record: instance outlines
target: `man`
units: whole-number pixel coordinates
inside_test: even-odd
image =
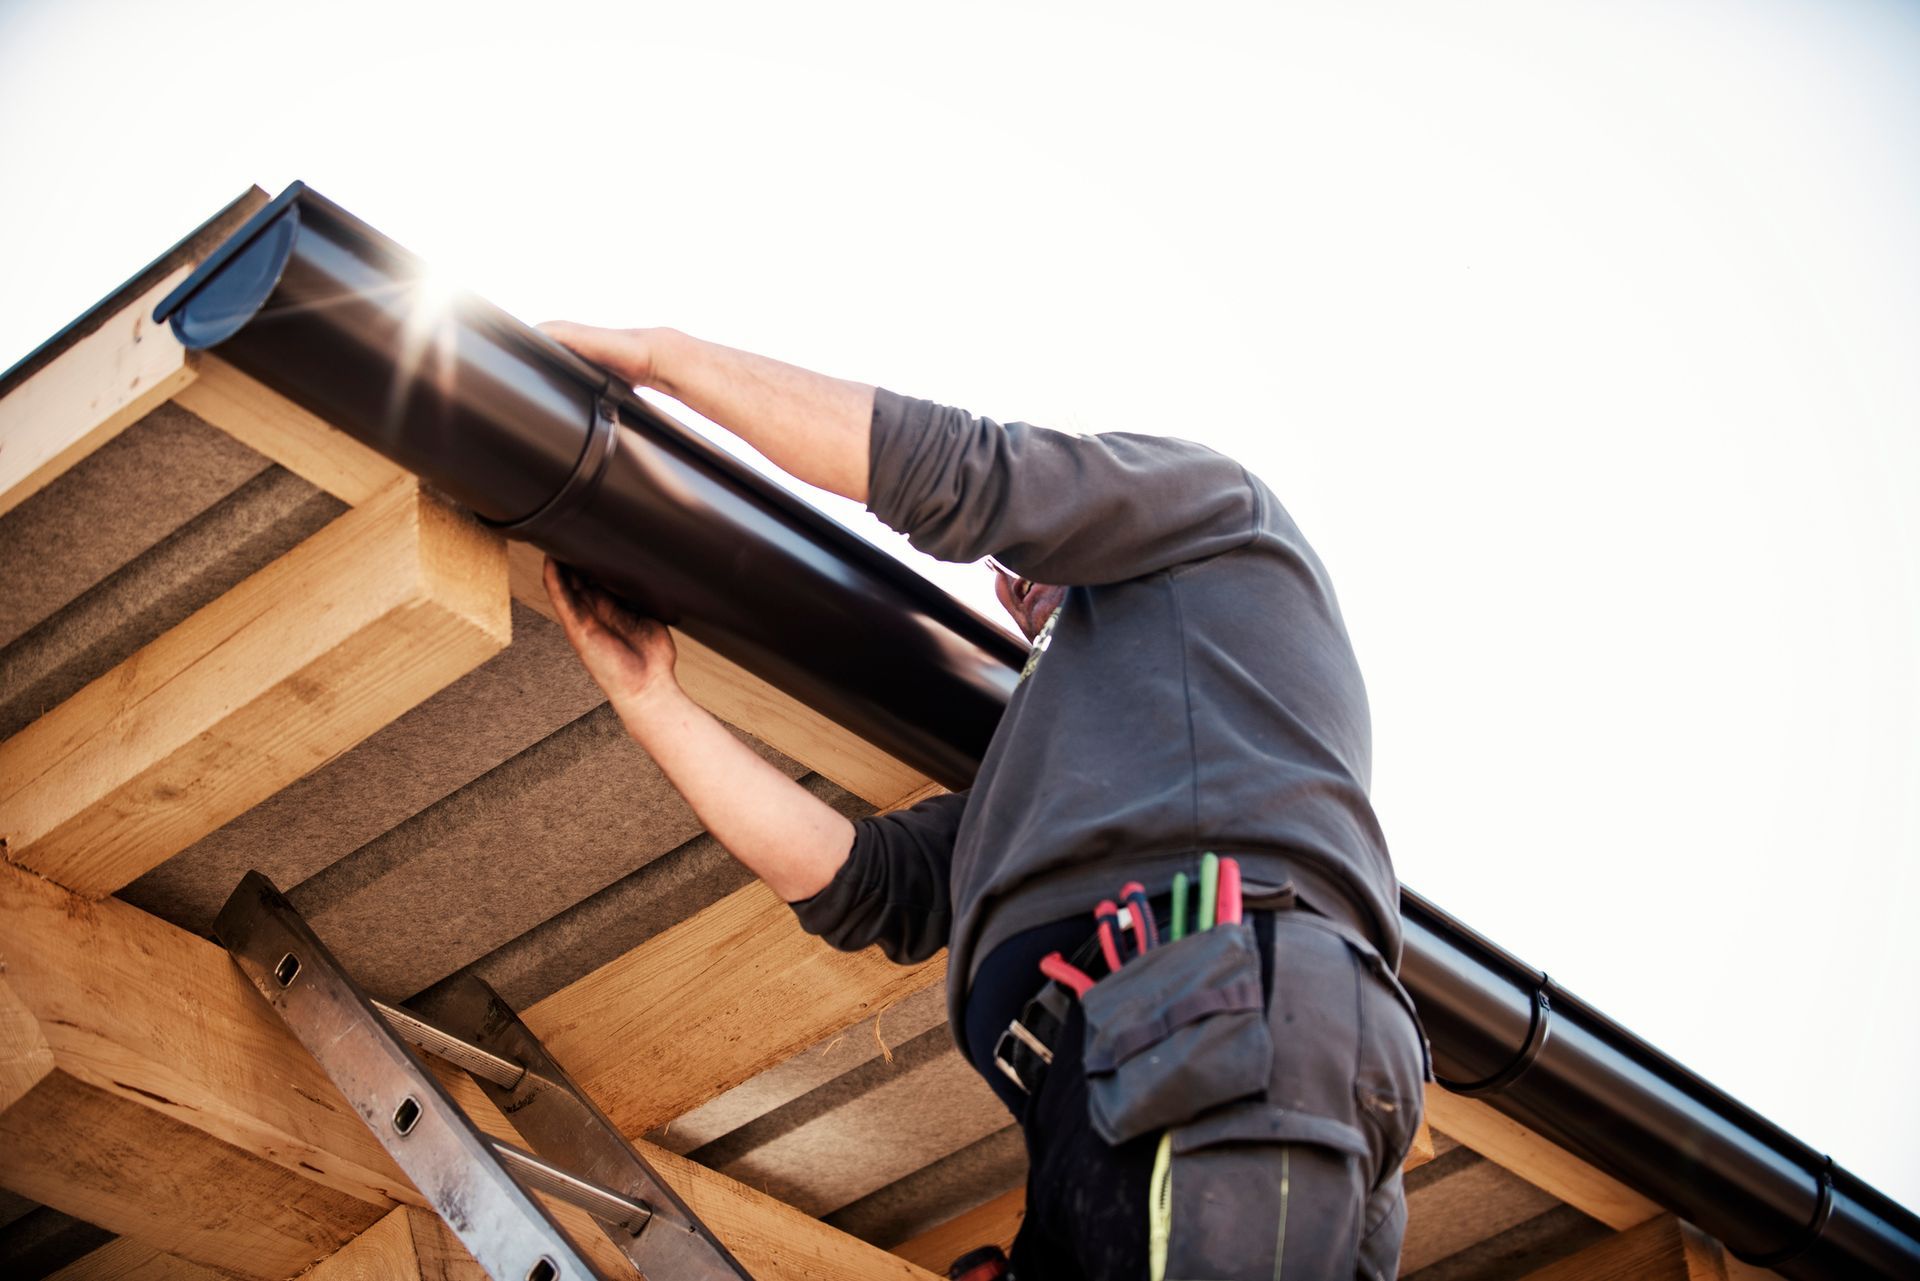
[[[1189,442],[1129,435],[1075,437],[1019,423],[1000,424],[658,329],[618,331],[556,323],[547,332],[633,384],[657,389],[738,434],[794,476],[860,502],[936,558],[999,560],[997,593],[1035,648],[971,790],[851,824],[759,759],[678,689],[668,631],[549,562],[546,583],[570,640],[623,719],[718,840],[793,906],[803,927],[846,950],[876,945],[903,963],[949,948],[950,1011],[960,1047],[1023,1124],[1029,1151],[1028,1212],[1010,1261],[1017,1281],[1093,1278],[1393,1277],[1405,1216],[1398,1171],[1418,1124],[1426,1062],[1411,1005],[1393,975],[1401,946],[1395,879],[1367,794],[1371,740],[1365,693],[1326,572],[1271,492],[1232,460]],[[1172,919],[1172,886],[1213,853],[1231,857],[1244,882],[1245,922]],[[1129,920],[1117,955],[1095,945],[1094,905],[1136,881],[1150,902],[1159,939]],[[1099,980],[1079,1001],[1038,968],[1054,952]]]

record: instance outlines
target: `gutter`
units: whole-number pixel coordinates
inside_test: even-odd
[[[1025,648],[908,569],[665,416],[599,369],[477,298],[434,309],[421,262],[299,182],[261,210],[155,310],[189,349],[216,349],[222,359],[431,482],[495,527],[591,572],[647,610],[949,787],[968,785],[1013,687]],[[1423,1015],[1443,1085],[1475,1096],[1715,1236],[1742,1258],[1796,1279],[1920,1277],[1920,1218],[1694,1074],[1413,892],[1403,890],[1404,979]]]

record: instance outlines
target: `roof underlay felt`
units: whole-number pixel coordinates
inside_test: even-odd
[[[386,1000],[431,1003],[436,986],[465,971],[480,974],[518,1008],[532,1004],[740,888],[749,877],[703,830],[648,757],[633,745],[551,621],[516,603],[511,646],[394,722],[126,886],[120,898],[201,934],[244,871],[255,867],[273,877],[362,984]],[[9,736],[333,519],[343,505],[172,403],[149,414],[0,519],[0,739]],[[1026,1158],[1014,1121],[954,1051],[937,987],[911,996],[679,1117],[648,1137],[880,1246],[892,1246],[1023,1184]],[[1606,1228],[1441,1135],[1436,1160],[1407,1174],[1412,1213],[1403,1276],[1513,1278],[1586,1245]],[[11,1195],[0,1200],[0,1276],[39,1278],[103,1243],[105,1232]],[[749,737],[762,757],[850,817],[870,812],[866,803]]]

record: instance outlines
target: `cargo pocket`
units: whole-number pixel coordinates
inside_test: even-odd
[[[1283,1275],[1316,1278],[1353,1277],[1365,1194],[1361,1184],[1369,1153],[1367,1138],[1356,1127],[1332,1119],[1251,1103],[1227,1108],[1172,1130],[1165,1193],[1169,1228],[1163,1276],[1166,1281],[1234,1281]]]
[[[1247,925],[1228,923],[1153,949],[1095,984],[1081,1000],[1086,1024],[1084,1063],[1091,1124],[1104,1140],[1114,1146],[1143,1134],[1182,1124],[1210,1109],[1263,1092],[1268,1083],[1274,1047],[1266,1019],[1257,946]]]

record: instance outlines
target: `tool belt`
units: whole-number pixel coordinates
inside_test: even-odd
[[[1183,1009],[1176,994],[1168,1014],[1175,1019],[1247,1011],[1258,1017],[1263,1009],[1258,956],[1245,925],[1229,931],[1225,927],[1210,945],[1187,941],[1189,953],[1207,947],[1218,956],[1191,958],[1192,964],[1169,966],[1156,960],[1163,970],[1181,969],[1182,973],[1137,972],[1137,986],[1155,986],[1154,1003],[1165,1005],[1167,985],[1195,987]],[[994,1054],[995,1067],[1026,1095],[1039,1092],[1077,994],[1059,979],[1047,979],[997,1039]],[[1097,931],[1069,957],[1072,967],[1099,981],[1083,998],[1090,1024],[1097,1025],[1109,1007],[1125,1007],[1128,995],[1107,980],[1124,973],[1131,981],[1141,959],[1118,970],[1107,964]],[[1136,1024],[1104,1039],[1090,1031],[1086,1069],[1092,1082],[1111,1072],[1136,1049],[1138,1040],[1175,1029]],[[1247,909],[1262,914],[1301,907],[1291,882],[1275,887],[1248,887]],[[1163,894],[1149,900],[1149,909],[1162,933],[1170,915],[1170,896]],[[1223,971],[1236,965],[1242,970],[1237,983]],[[1124,1009],[1114,1008],[1115,1022],[1125,1017]],[[1264,1061],[1257,1065],[1264,1081]],[[1239,950],[1238,959],[1224,955]],[[1123,915],[1123,928],[1132,927]]]

